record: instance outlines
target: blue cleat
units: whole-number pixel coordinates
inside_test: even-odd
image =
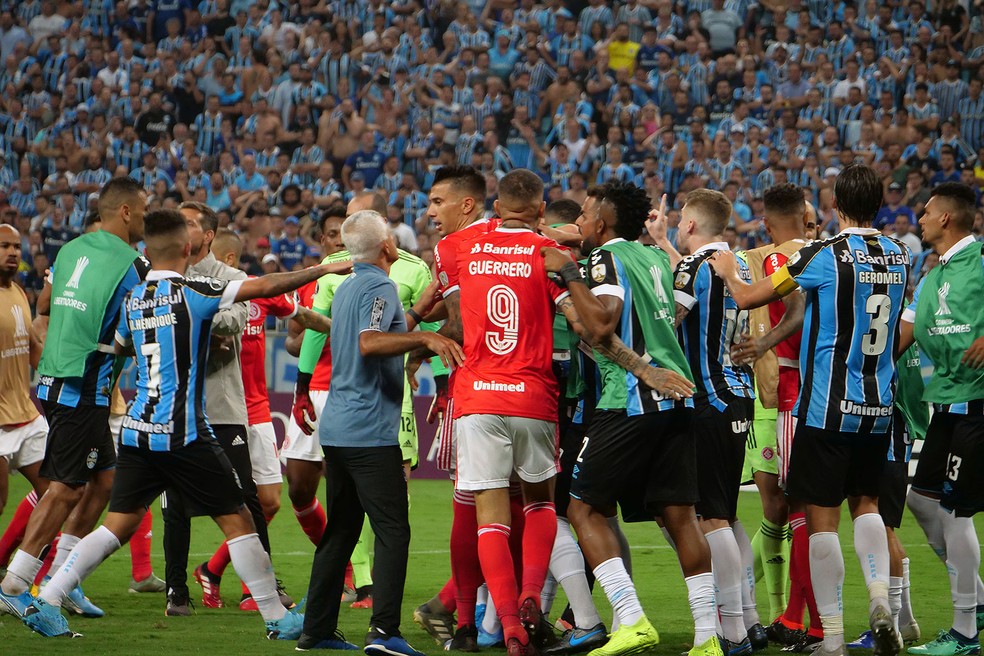
[[[78,585],[62,600],[62,607],[66,612],[88,618],[100,618],[105,615],[104,611],[91,602],[85,595],[80,585]],[[41,585],[41,589],[45,588],[51,577],[45,576]]]
[[[480,648],[500,647],[505,646],[505,640],[503,631],[501,627],[493,634],[486,632],[480,624],[477,628],[478,633],[478,637],[477,641]]]
[[[356,645],[347,641],[342,633],[336,630],[332,636],[328,638],[316,638],[303,633],[300,637],[294,651],[325,650],[359,650],[360,648]]]
[[[266,637],[270,640],[298,640],[302,633],[304,616],[292,610],[287,612],[283,618],[266,622]]]
[[[25,612],[22,622],[35,632],[45,637],[81,637],[72,632],[69,627],[66,619],[62,614],[60,608],[46,602],[38,597]]]
[[[364,651],[367,656],[425,656],[423,653],[411,647],[403,637],[398,635],[394,636],[388,635],[380,629],[372,627],[367,635]]]
[[[847,644],[848,649],[864,649],[871,650],[874,646],[874,641],[871,630],[867,630],[861,634],[852,642]]]
[[[6,594],[0,588],[0,615],[7,614],[12,615],[18,618],[23,618],[27,609],[32,603],[34,599],[29,590],[16,595]]]

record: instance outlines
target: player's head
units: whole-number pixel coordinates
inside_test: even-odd
[[[211,244],[211,251],[214,257],[219,261],[233,268],[238,268],[241,254],[243,249],[242,241],[236,233],[227,229],[222,229],[217,232]]]
[[[147,202],[147,195],[140,183],[130,177],[116,177],[107,182],[100,191],[97,208],[102,222],[102,229],[122,237],[125,235],[129,243],[137,243],[144,235],[144,218]]]
[[[83,227],[83,232],[86,233],[93,232],[101,229],[102,221],[98,211],[91,211],[85,216]]]
[[[22,248],[20,234],[13,226],[5,224],[0,224],[0,280],[5,286],[9,284],[18,271],[20,265]]]
[[[218,227],[218,217],[214,210],[203,203],[191,201],[180,204],[180,211],[187,221],[192,247],[191,255],[194,262],[201,260],[208,253]]]
[[[971,233],[974,227],[976,195],[972,188],[964,184],[955,182],[946,182],[934,187],[919,222],[922,227],[923,238],[926,242],[934,245],[948,235],[955,241]]]
[[[319,221],[321,251],[325,257],[332,255],[344,249],[344,245],[341,236],[341,227],[346,215],[345,207],[340,205],[336,205],[329,208],[322,216]]]
[[[486,192],[486,183],[483,175],[471,166],[446,166],[437,170],[429,195],[428,218],[434,222],[440,235],[444,236],[462,229],[477,219],[484,207]]]
[[[381,194],[373,191],[369,191],[358,194],[349,201],[346,210],[348,217],[360,211],[369,210],[376,212],[385,217],[387,209],[386,198]]]
[[[144,237],[146,254],[153,268],[175,270],[182,273],[186,268],[191,252],[191,243],[188,223],[182,211],[163,209],[150,212],[146,216]]]
[[[545,204],[543,200],[544,194],[544,184],[540,177],[528,169],[515,169],[504,176],[498,182],[498,197],[494,202],[494,209],[497,215],[504,221],[518,221],[531,227],[535,226],[543,215]]]
[[[806,206],[805,229],[804,238],[808,240],[814,240],[818,238],[819,234],[818,217],[818,213],[816,208],[812,202],[806,202]]]
[[[545,222],[549,225],[553,226],[557,226],[561,224],[568,225],[574,225],[581,212],[581,206],[576,201],[569,199],[562,199],[552,202],[547,206],[544,215]]]
[[[693,236],[697,236],[706,240],[715,238],[719,239],[728,225],[733,209],[732,203],[722,192],[706,189],[696,189],[687,194],[685,203],[681,211],[681,220],[679,230],[679,235],[683,241],[687,241]],[[691,248],[691,253],[696,249]]]
[[[614,238],[621,238],[635,242],[642,234],[651,206],[651,202],[645,190],[632,184],[615,181],[610,181],[606,184],[588,190],[588,195],[577,223],[582,235],[582,251],[586,254],[595,248]]]
[[[391,235],[385,218],[379,213],[372,210],[363,210],[349,216],[341,226],[341,235],[353,262],[360,262],[377,264],[394,262],[399,257],[396,245]]]
[[[841,218],[851,224],[861,227],[870,227],[883,203],[884,188],[881,181],[874,169],[862,164],[851,164],[844,168],[836,179],[834,189],[834,201],[836,209]]]
[[[763,195],[766,230],[775,243],[781,243],[793,238],[801,238],[806,227],[807,205],[802,189],[797,185],[788,182],[775,185],[767,189]]]

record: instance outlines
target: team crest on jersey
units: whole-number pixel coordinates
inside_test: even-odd
[[[258,304],[250,302],[249,305],[249,321],[256,321],[260,319],[261,314],[261,310]]]
[[[764,447],[762,450],[762,456],[764,460],[769,461],[773,460],[775,456],[774,450],[770,447]]]
[[[91,470],[95,468],[97,462],[98,456],[98,449],[92,449],[89,453],[86,458],[86,467]]]
[[[605,264],[594,264],[591,269],[591,275],[592,279],[596,282],[602,282],[605,278],[607,274],[607,269]]]
[[[674,285],[675,289],[684,289],[689,282],[691,278],[690,274],[686,272],[679,272],[675,278]]]
[[[951,311],[948,305],[947,298],[950,292],[950,284],[947,280],[937,291],[939,308],[935,312],[935,316],[943,316],[950,315]]]
[[[799,261],[800,257],[800,253],[801,252],[797,251],[791,255],[787,261],[787,267],[795,264]]]

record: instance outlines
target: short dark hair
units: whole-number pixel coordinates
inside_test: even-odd
[[[545,215],[550,223],[558,223],[571,224],[575,223],[581,212],[581,206],[576,201],[569,199],[560,199],[549,204],[545,211]]]
[[[631,241],[635,241],[641,236],[649,213],[652,208],[651,200],[645,190],[633,184],[612,180],[600,187],[594,195],[604,202],[608,202],[613,206],[615,213],[615,225],[611,227],[618,237]]]
[[[525,204],[538,204],[543,201],[544,191],[544,184],[542,178],[528,169],[514,169],[500,179],[498,185],[498,195],[500,199],[513,201]]]
[[[171,209],[160,209],[148,213],[145,217],[145,223],[144,236],[146,253],[152,264],[159,258],[176,258],[181,256],[188,242],[188,230],[185,218],[180,211]]]
[[[432,186],[444,182],[449,182],[452,188],[474,198],[479,205],[485,202],[486,186],[484,177],[473,166],[463,165],[461,166],[447,166],[439,168],[436,172]]]
[[[782,183],[766,189],[763,194],[766,214],[773,214],[783,217],[801,217],[805,211],[805,200],[802,188],[792,183]]]
[[[346,207],[342,204],[333,204],[325,211],[319,219],[318,224],[319,230],[324,231],[324,227],[328,220],[337,218],[342,221],[347,217]]]
[[[976,194],[970,186],[957,182],[945,182],[934,187],[931,193],[931,197],[937,197],[945,199],[950,207],[950,211],[959,227],[970,232],[974,227],[975,217]]]
[[[105,183],[100,192],[98,202],[98,212],[102,218],[128,203],[134,202],[139,195],[145,192],[143,186],[134,179],[127,177],[116,177]]]
[[[204,232],[212,231],[213,233],[217,231],[218,227],[218,215],[212,208],[205,204],[195,201],[187,201],[180,204],[179,209],[183,210],[188,209],[198,212],[201,215],[199,220],[201,227]]]
[[[862,164],[851,164],[844,168],[836,179],[834,189],[835,202],[838,210],[852,221],[862,226],[870,226],[881,207],[883,203],[884,188],[880,179],[874,169]]]

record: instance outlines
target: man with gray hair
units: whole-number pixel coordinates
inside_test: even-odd
[[[334,420],[320,424],[319,435],[326,465],[326,495],[327,527],[313,559],[304,632],[298,641],[298,649],[357,649],[336,630],[346,565],[360,535],[366,513],[376,533],[374,607],[364,650],[369,654],[421,656],[400,634],[400,612],[407,569],[410,535],[406,481],[398,438],[404,387],[403,354],[420,347],[433,352],[447,364],[461,364],[464,353],[456,343],[433,332],[407,332],[407,320],[394,283],[387,276],[399,254],[382,215],[369,209],[352,214],[342,225],[342,238],[354,262],[353,273],[338,287],[332,302],[332,326],[330,340],[333,367],[331,389],[322,414]]]

